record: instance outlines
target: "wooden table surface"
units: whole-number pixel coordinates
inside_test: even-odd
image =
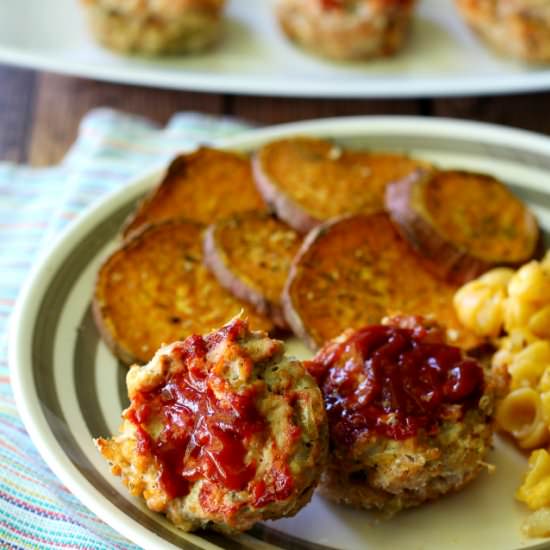
[[[145,116],[161,124],[165,123],[175,111],[198,111],[214,114],[238,116],[261,125],[332,116],[383,114],[398,114],[453,117],[492,122],[536,131],[550,135],[550,93],[528,94],[509,96],[439,99],[385,100],[337,100],[270,98],[186,92],[114,84],[32,71],[0,65],[0,160],[43,166],[59,163],[76,136],[79,121],[86,112],[95,107],[106,106]]]

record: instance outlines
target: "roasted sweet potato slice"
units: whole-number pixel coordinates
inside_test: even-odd
[[[148,361],[160,345],[184,338],[195,333],[201,334],[222,325],[243,309],[253,328],[272,331],[273,326],[270,321],[233,296],[220,285],[204,264],[202,249],[203,226],[185,220],[173,220],[144,228],[110,256],[100,269],[96,283],[93,306],[96,323],[105,342],[122,361],[128,364],[133,362],[144,363]]]
[[[384,206],[384,190],[387,183],[402,178],[420,166],[420,162],[402,155],[385,153],[345,150],[326,140],[309,138],[294,138],[271,142],[260,149],[253,158],[254,177],[259,190],[267,203],[273,208],[279,217],[299,232],[305,233],[323,221],[349,213],[369,213],[382,210]]]
[[[266,207],[254,184],[249,159],[235,153],[203,147],[192,153],[177,157],[170,166],[165,177],[158,187],[138,206],[137,210],[126,223],[123,233],[126,237],[143,225],[180,217],[204,224],[208,224],[234,213],[254,209],[265,209]]]
[[[536,252],[539,235],[539,229],[535,217],[521,201],[511,193],[505,185],[491,176],[463,171],[442,171],[421,169],[388,186],[386,192],[386,207],[401,233],[426,260],[426,264],[436,275],[457,283],[463,283],[474,278],[490,268],[499,265],[517,266],[531,259]]]
[[[460,325],[453,308],[453,296],[457,287],[440,280],[424,267],[420,258],[396,230],[386,213],[349,216],[331,221],[313,230],[306,238],[292,265],[283,296],[284,314],[293,331],[314,349],[348,329],[379,323],[384,316],[396,314],[421,315],[436,320],[447,327],[449,341],[468,348],[478,344],[477,340]]]
[[[281,328],[287,327],[282,313],[281,296],[291,263],[301,243],[301,237],[289,226],[267,213],[253,211],[247,213],[234,215],[210,226],[206,232],[204,241],[205,261],[222,285],[239,298],[250,303],[262,314],[269,316]]]

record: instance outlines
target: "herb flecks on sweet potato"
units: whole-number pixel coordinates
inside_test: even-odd
[[[202,247],[203,226],[189,221],[177,220],[147,227],[135,235],[109,257],[100,269],[96,283],[93,306],[96,323],[105,342],[124,363],[146,363],[161,345],[183,339],[192,334],[202,334],[222,325],[243,310],[253,329],[272,330],[273,326],[270,320],[258,314],[245,303],[237,299],[224,289],[204,265]]]
[[[453,309],[453,297],[457,287],[440,280],[425,268],[420,258],[399,234],[385,213],[350,216],[329,222],[313,230],[306,238],[293,264],[285,290],[283,300],[285,316],[293,331],[314,349],[348,329],[379,323],[384,316],[395,314],[421,315],[436,320],[447,327],[450,341],[468,348],[478,344],[477,339],[461,327]]]
[[[265,205],[254,184],[249,159],[236,153],[203,147],[192,153],[178,156],[171,164],[164,179],[138,207],[135,213],[129,218],[124,229],[125,238],[144,225],[180,217],[203,224],[208,224],[235,213],[253,209],[266,209]]]
[[[399,231],[426,260],[426,264],[436,275],[457,283],[463,283],[474,278],[494,266],[503,265],[517,266],[532,258],[536,250],[539,237],[539,229],[535,218],[525,205],[500,181],[491,176],[465,171],[418,170],[401,180],[389,185],[386,191],[386,206]]]
[[[253,158],[254,177],[259,190],[267,203],[272,207],[280,218],[301,233],[305,233],[317,225],[329,219],[350,213],[369,213],[384,210],[384,190],[388,183],[402,178],[424,164],[403,155],[343,149],[326,140],[310,138],[292,138],[272,142],[262,147]]]
[[[267,213],[254,211],[235,215],[210,226],[205,233],[204,244],[205,261],[220,283],[224,287],[237,297],[253,305],[257,311],[272,318],[276,325],[282,328],[286,327],[281,306],[281,296],[291,263],[302,241],[299,234],[283,222]]]

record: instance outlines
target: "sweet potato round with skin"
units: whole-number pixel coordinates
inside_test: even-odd
[[[331,221],[313,230],[306,238],[293,263],[283,295],[283,307],[286,319],[292,329],[310,348],[315,349],[346,330],[379,323],[384,316],[394,314],[419,315],[436,320],[447,327],[448,341],[466,348],[475,347],[479,340],[460,325],[453,308],[453,297],[457,287],[438,279],[425,268],[420,258],[396,230],[386,213],[377,214],[348,216]]]
[[[203,224],[208,224],[235,213],[255,209],[266,209],[265,205],[254,184],[249,160],[245,157],[235,153],[203,147],[192,153],[178,156],[171,164],[164,179],[138,207],[125,224],[123,235],[127,237],[144,225],[181,217]]]
[[[536,251],[539,235],[539,229],[535,218],[525,205],[508,190],[501,182],[490,176],[462,171],[439,171],[422,169],[414,172],[400,181],[390,184],[386,190],[386,207],[400,232],[426,260],[426,264],[436,275],[458,284],[471,280],[492,267],[499,265],[519,265],[531,259]]]
[[[204,234],[204,254],[205,262],[222,285],[238,298],[252,304],[258,312],[271,318],[276,325],[282,328],[287,327],[282,311],[281,296],[292,261],[301,244],[301,238],[294,230],[268,213],[252,211],[244,214],[238,214],[220,221],[210,226]]]
[[[135,362],[142,364],[150,360],[156,350],[161,344],[183,339],[192,334],[204,332],[222,324],[244,310],[253,328],[272,331],[273,325],[269,319],[257,313],[245,303],[235,298],[221,286],[203,263],[202,242],[203,226],[190,221],[174,220],[145,228],[135,235],[109,257],[99,271],[96,283],[93,304],[94,318],[103,339],[117,357],[127,364]]]
[[[364,151],[345,150],[327,140],[301,137],[275,141],[263,146],[253,158],[253,174],[260,193],[281,219],[299,232],[304,233],[326,220],[349,213],[369,213],[384,210],[384,190],[388,183],[402,178],[419,167],[425,164],[402,155],[386,153],[371,153]]]

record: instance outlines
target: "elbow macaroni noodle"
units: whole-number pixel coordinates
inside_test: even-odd
[[[513,435],[521,448],[530,448],[539,447],[545,444],[549,439],[550,432],[544,419],[544,413],[539,392],[529,387],[514,389],[499,403],[496,413],[496,419],[498,424],[501,429]]]
[[[490,271],[478,279],[464,285],[456,294],[454,298],[454,304],[459,319],[464,326],[483,336],[497,337],[501,331],[504,320],[505,311],[504,307],[506,296],[506,289],[507,281],[514,275],[512,270],[502,268]]]
[[[454,298],[455,309],[462,324],[477,334],[492,339],[498,349],[492,360],[493,371],[505,375],[508,385],[508,393],[499,402],[496,412],[497,427],[512,435],[519,446],[525,449],[536,449],[531,452],[528,469],[523,483],[516,493],[516,498],[535,511],[524,521],[523,530],[527,536],[550,536],[550,455],[546,448],[550,443],[550,251],[541,262],[532,261],[515,271],[507,268],[494,269],[459,289]]]
[[[523,484],[518,490],[516,494],[517,499],[525,503],[529,508],[534,509],[550,506],[550,454],[544,448],[533,451],[529,459],[528,470]]]

